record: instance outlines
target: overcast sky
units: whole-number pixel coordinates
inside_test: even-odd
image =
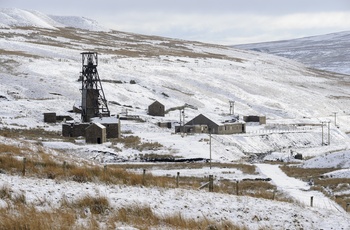
[[[228,45],[288,39],[350,30],[350,0],[175,0],[171,1],[163,0],[36,0],[0,0],[0,8],[15,8],[36,10],[48,14],[66,16],[83,16],[96,20],[102,25],[112,29],[128,32],[162,36]]]

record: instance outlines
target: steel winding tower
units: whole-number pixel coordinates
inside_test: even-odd
[[[96,52],[82,52],[82,70],[81,74],[82,88],[81,87],[82,95],[82,106],[81,104],[82,112],[82,122],[89,122],[91,118],[96,117],[106,117],[110,116],[110,112],[108,108],[107,103],[97,69],[98,61],[98,56]]]

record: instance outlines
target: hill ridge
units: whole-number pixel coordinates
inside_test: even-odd
[[[107,31],[110,30],[100,25],[96,21],[84,17],[74,16],[61,16],[49,15],[33,10],[26,10],[15,8],[0,8],[0,27],[4,28],[21,27],[25,26],[26,27],[30,26],[35,27],[51,29],[55,29],[61,27],[72,27],[76,28],[89,30],[94,31]]]

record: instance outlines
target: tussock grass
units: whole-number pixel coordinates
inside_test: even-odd
[[[3,154],[8,154],[21,155],[24,150],[27,150],[16,146],[13,146],[0,143],[0,153]]]
[[[335,170],[332,168],[303,168],[295,166],[283,165],[280,166],[280,167],[282,171],[286,173],[289,177],[293,177],[301,179],[305,181],[306,181],[320,177],[322,174],[330,172]]]
[[[3,230],[13,229],[14,230],[28,229],[29,230],[33,229],[38,230],[44,230],[51,229],[55,230],[84,229],[83,225],[79,227],[76,224],[76,218],[74,213],[70,213],[60,210],[53,210],[52,212],[46,211],[39,211],[32,207],[28,207],[23,205],[19,205],[14,209],[0,209],[0,229]],[[74,228],[75,225],[78,228]]]
[[[232,194],[236,195],[249,196],[257,198],[272,199],[279,200],[277,194],[277,187],[270,183],[271,182],[263,181],[245,181],[235,182],[227,180],[221,180],[219,184],[215,186],[214,187],[214,191],[220,192],[221,193]]]
[[[9,187],[5,186],[4,186],[0,188],[0,199],[4,200],[5,201],[13,203],[15,205],[22,205],[26,204],[26,198],[24,194],[22,193],[13,193],[11,189]]]
[[[5,185],[1,187],[0,190],[0,199],[4,199],[3,200],[7,199],[11,199],[11,190],[7,185],[6,187]]]
[[[94,197],[90,196],[85,196],[75,201],[70,203],[65,200],[63,201],[62,206],[64,207],[68,207],[73,209],[78,210],[82,213],[86,212],[88,208],[92,214],[105,214],[107,210],[110,210],[111,208],[108,200],[107,197],[101,196]]]
[[[48,131],[40,128],[24,129],[14,129],[4,128],[0,130],[0,135],[5,137],[12,138],[16,138],[23,137],[27,139],[36,140],[38,140],[44,138],[58,138],[61,136],[59,132],[53,131]]]
[[[153,227],[163,226],[164,228],[168,227],[174,229],[210,229],[235,230],[239,230],[248,229],[245,227],[238,226],[228,221],[219,222],[211,221],[205,218],[193,219],[184,218],[181,213],[177,213],[173,215],[165,216],[161,216],[155,215],[151,208],[149,206],[141,205],[133,205],[119,209],[113,218],[114,221],[125,223],[139,229],[150,229]]]
[[[123,136],[115,141],[117,142],[115,143],[120,143],[124,144],[124,147],[127,148],[132,148],[141,151],[141,152],[145,150],[157,150],[162,147],[164,146],[157,142],[142,142],[139,136],[130,135],[128,136]]]
[[[44,230],[48,229],[59,230],[77,229],[75,230],[90,229],[115,229],[121,226],[128,226],[140,229],[203,229],[242,230],[249,229],[244,226],[239,226],[229,221],[218,222],[209,220],[205,218],[191,219],[185,218],[179,213],[167,216],[162,216],[156,215],[152,209],[148,206],[138,205],[130,205],[110,212],[106,212],[105,199],[101,199],[88,197],[72,203],[67,206],[67,204],[60,208],[49,211],[39,211],[32,206],[18,205],[13,208],[4,208],[0,209],[0,230],[17,229],[27,229]],[[86,215],[86,208],[90,209],[93,215]],[[112,208],[107,205],[108,209]]]
[[[334,200],[341,206],[346,210],[346,205],[350,200],[350,194],[339,195],[334,195],[335,193],[345,191],[349,191],[350,178],[324,178],[323,174],[336,170],[333,168],[304,168],[292,166],[284,165],[280,167],[288,176],[298,178],[306,182],[313,180],[313,185],[311,189],[319,191],[323,193],[330,198]]]

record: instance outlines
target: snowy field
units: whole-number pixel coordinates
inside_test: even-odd
[[[49,124],[43,122],[43,112],[55,112],[59,115],[70,115],[78,122],[81,115],[68,112],[81,101],[79,75],[81,68],[81,51],[97,51],[99,55],[98,70],[112,115],[131,115],[140,117],[145,122],[121,121],[122,136],[138,135],[143,143],[158,142],[161,148],[139,151],[112,140],[101,145],[87,145],[82,137],[68,142],[59,135],[55,138],[41,137],[36,141],[18,134],[18,138],[0,138],[0,143],[16,146],[33,146],[38,142],[51,154],[69,153],[69,159],[73,162],[87,161],[97,165],[120,164],[140,164],[146,154],[167,155],[177,158],[198,158],[209,159],[210,151],[212,161],[222,163],[238,162],[257,165],[256,175],[244,174],[240,170],[223,168],[182,169],[170,170],[153,168],[149,171],[156,176],[176,175],[199,176],[214,175],[216,181],[225,179],[233,181],[256,178],[272,178],[271,182],[279,189],[297,200],[298,204],[193,190],[149,188],[130,186],[107,185],[20,177],[0,173],[0,186],[10,187],[16,193],[24,193],[28,202],[44,209],[52,208],[63,198],[76,199],[87,194],[99,194],[106,195],[114,208],[130,204],[147,204],[160,216],[180,212],[190,218],[206,217],[216,221],[226,220],[255,229],[347,229],[350,225],[350,216],[336,203],[319,192],[312,191],[307,183],[285,175],[273,161],[300,163],[303,168],[334,168],[334,172],[326,173],[327,178],[349,178],[350,117],[349,78],[344,75],[313,70],[298,62],[276,56],[217,45],[109,31],[91,20],[74,17],[47,16],[37,12],[9,9],[0,11],[0,125],[1,129],[29,129],[61,132],[61,123]],[[174,129],[161,128],[155,125],[159,122],[171,122],[173,126],[179,123],[179,110],[168,112],[164,117],[154,117],[147,115],[147,107],[156,100],[164,104],[166,109],[187,105],[192,107],[184,109],[186,122],[200,114],[206,114],[219,119],[229,114],[229,100],[235,100],[235,115],[264,115],[267,119],[267,125],[247,124],[247,133],[234,135],[213,135],[211,144],[207,134],[184,135],[175,134]],[[294,160],[294,154],[302,154],[307,160]],[[314,207],[309,206],[310,196],[314,196]],[[43,198],[48,202],[43,206],[38,205]],[[0,206],[5,207],[7,203],[0,199]],[[141,173],[141,169],[135,171]]]

